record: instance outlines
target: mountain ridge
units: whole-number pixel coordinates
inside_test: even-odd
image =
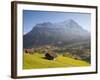
[[[51,44],[58,45],[64,45],[64,44],[66,45],[72,43],[78,42],[79,41],[90,40],[90,33],[82,28],[78,23],[71,19],[68,19],[70,20],[66,20],[58,23],[53,23],[49,22],[39,23],[35,25],[31,31],[24,35],[23,36],[23,47],[26,48],[31,48],[35,46],[40,46],[44,45],[48,44],[47,45]],[[58,42],[61,42],[61,44],[58,44]]]

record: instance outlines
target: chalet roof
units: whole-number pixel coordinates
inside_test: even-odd
[[[53,52],[49,53],[51,52],[45,54],[48,54],[53,57],[57,57],[57,54]]]

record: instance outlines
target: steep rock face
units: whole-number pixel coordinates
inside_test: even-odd
[[[59,46],[70,44],[75,43],[79,41],[79,42],[82,41],[90,41],[90,33],[82,28],[79,24],[74,21],[75,20],[69,19],[71,20],[62,21],[64,22],[54,23],[54,24],[49,22],[39,23],[41,24],[36,24],[31,31],[23,36],[23,46],[24,48],[28,48],[35,47],[43,45],[50,45],[48,44],[58,45],[56,46],[61,45]]]

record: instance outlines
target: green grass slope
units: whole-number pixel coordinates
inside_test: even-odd
[[[90,66],[90,64],[84,61],[78,60],[73,59],[68,57],[64,57],[61,55],[60,55],[54,60],[49,60],[45,59],[43,54],[36,53],[32,55],[30,54],[26,54],[24,53],[23,69],[28,69],[41,68],[51,68],[64,67],[77,67],[86,66]]]

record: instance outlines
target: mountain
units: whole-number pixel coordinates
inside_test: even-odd
[[[46,22],[42,23],[36,24],[31,31],[24,35],[23,36],[23,47],[26,48],[38,47],[39,46],[52,44],[58,46],[62,46],[72,44],[83,41],[90,42],[90,33],[81,27],[78,23],[71,19],[70,19],[68,20],[67,20],[57,23]]]

